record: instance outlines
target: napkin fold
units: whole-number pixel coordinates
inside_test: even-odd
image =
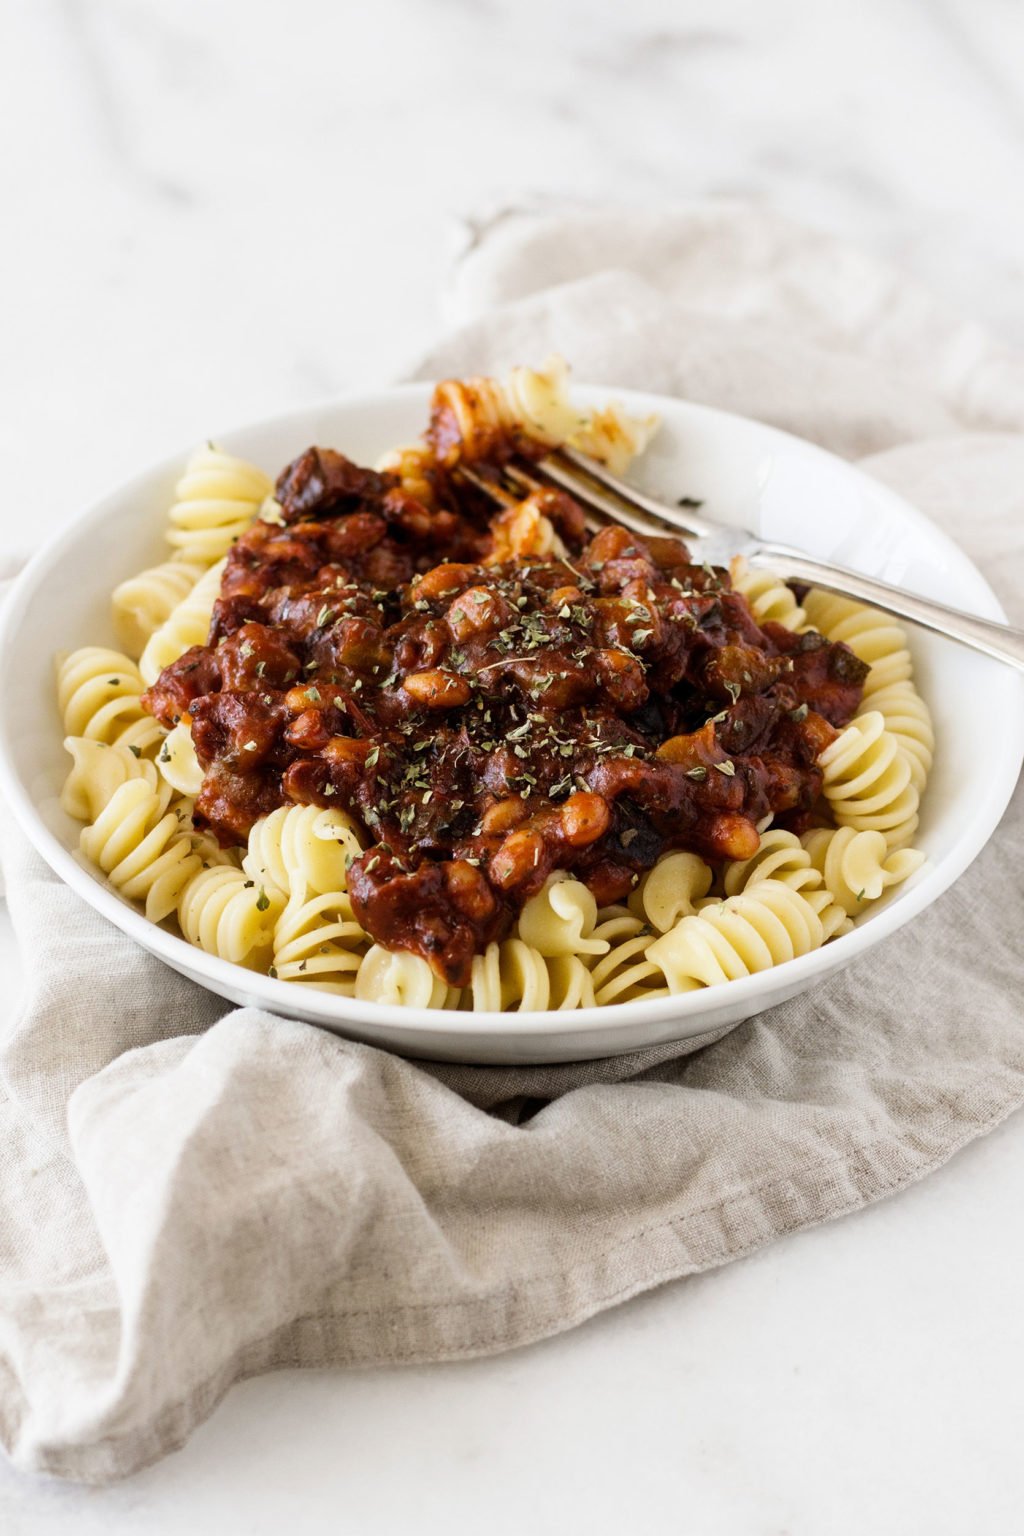
[[[593,1063],[510,1069],[418,1064],[252,1009],[234,1009],[161,965],[100,919],[48,871],[7,818],[0,825],[8,901],[29,980],[0,1037],[0,1440],[20,1467],[95,1483],[119,1478],[177,1448],[236,1379],[280,1366],[426,1361],[495,1352],[563,1329],[650,1286],[739,1257],[782,1234],[856,1208],[919,1178],[1024,1101],[1024,1035],[1019,998],[1024,795],[1019,789],[994,840],[958,884],[912,925],[821,986],[714,1039]],[[776,422],[848,455],[915,500],[968,548],[1019,620],[1024,614],[1024,388],[1024,363],[874,260],[756,209],[703,204],[667,214],[512,212],[475,228],[447,299],[456,330],[421,363],[422,375],[484,371],[561,350],[581,377],[685,395]]]

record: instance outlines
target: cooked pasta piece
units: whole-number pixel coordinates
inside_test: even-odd
[[[356,975],[354,995],[361,1000],[384,1004],[426,1008],[453,1008],[458,1004],[458,990],[447,986],[432,970],[425,960],[407,951],[390,951],[375,943],[362,958]]]
[[[130,779],[142,779],[158,798],[161,815],[167,809],[172,793],[171,786],[162,782],[153,761],[123,745],[106,743],[85,737],[67,737],[63,744],[73,760],[73,765],[64,784],[61,797],[62,808],[75,819],[93,823],[109,803],[117,789]]]
[[[177,906],[178,920],[184,936],[193,944],[216,956],[252,969],[266,970],[273,954],[275,924],[286,903],[280,891],[258,885],[241,870],[223,864],[195,872],[179,895]]]
[[[59,653],[57,659],[58,701],[66,734],[136,748],[143,754],[151,754],[163,740],[164,731],[140,704],[144,683],[136,665],[126,656],[109,648],[88,646],[69,653]]]
[[[554,447],[564,442],[606,464],[613,473],[622,473],[633,459],[647,446],[657,426],[657,417],[632,418],[617,404],[583,411],[573,405],[568,394],[569,368],[564,359],[553,354],[540,370],[520,366],[511,370],[505,390],[513,418],[532,438]]]
[[[741,555],[732,560],[730,570],[732,587],[746,598],[759,625],[769,621],[776,622],[793,631],[800,631],[808,626],[808,617],[788,585],[771,571],[751,568]]]
[[[180,560],[169,560],[125,580],[114,589],[111,601],[113,623],[118,642],[131,657],[138,658],[152,635],[168,618],[173,610],[184,600],[203,574],[204,565]]]
[[[255,466],[207,444],[193,453],[176,488],[176,500],[169,512],[168,542],[187,561],[209,565],[223,558],[232,544],[256,517],[264,500],[272,496],[273,486],[268,476]]]
[[[587,967],[587,958],[573,955],[562,955],[547,958],[546,963],[550,989],[548,1007],[559,1012],[594,1006],[595,1002],[592,978]]]
[[[759,848],[748,860],[731,862],[725,866],[723,877],[724,894],[728,897],[739,894],[762,879],[778,879],[794,890],[818,889],[821,885],[821,873],[814,868],[811,856],[796,835],[781,829],[774,829],[762,833]]]
[[[397,475],[404,490],[430,508],[435,505],[434,473],[436,469],[436,461],[432,450],[423,442],[394,448],[381,457],[375,467],[380,471]]]
[[[593,1005],[594,997],[591,979],[582,959],[571,954],[545,958],[520,938],[514,937],[499,943],[491,943],[483,954],[474,957],[470,985],[463,991],[461,1006],[476,1011],[510,1011],[529,1012],[549,1009],[565,1011]]]
[[[930,712],[913,683],[913,664],[904,628],[896,619],[857,602],[815,589],[806,596],[805,605],[809,623],[833,641],[843,641],[872,668],[864,685],[861,713],[876,709],[883,717],[885,726],[909,758],[915,789],[923,791],[933,761],[934,735]]]
[[[347,892],[336,890],[324,892],[306,899],[294,895],[277,920],[273,936],[273,974],[285,981],[308,984],[347,996],[354,996],[357,977],[364,954],[370,942],[354,915]]]
[[[251,831],[242,866],[251,877],[288,895],[295,895],[304,900],[308,894],[318,895],[328,892],[345,892],[347,885],[346,871],[349,861],[363,850],[351,817],[341,810],[297,805],[278,809],[256,822]]]
[[[435,392],[430,440],[440,463],[450,467],[462,460],[476,463],[514,447],[519,434],[550,447],[566,443],[606,463],[613,472],[621,473],[649,441],[656,427],[656,418],[631,418],[617,405],[587,412],[573,406],[568,395],[568,368],[563,359],[552,356],[540,371],[522,367],[511,370],[507,385],[488,377],[444,381]]]
[[[549,877],[541,891],[527,901],[519,915],[518,935],[544,957],[606,954],[609,947],[607,940],[594,938],[594,930],[597,919],[597,905],[594,897],[585,884],[560,870]]]
[[[166,802],[144,777],[127,779],[116,789],[91,826],[82,829],[80,850],[105,873],[111,884],[129,899],[144,901],[147,918],[158,923],[174,911],[183,889],[202,865],[174,810],[163,811]]]
[[[835,828],[818,828],[804,834],[801,841],[815,869],[820,873],[831,896],[851,916],[856,916],[888,888],[904,881],[925,862],[925,854],[907,847],[890,852],[884,833],[876,831],[857,831],[850,827]]]
[[[764,833],[759,849],[750,859],[728,863],[724,869],[723,884],[726,897],[741,894],[767,879],[775,880],[802,894],[814,909],[823,925],[824,942],[851,927],[844,907],[835,901],[824,882],[822,874],[814,865],[810,854],[795,834],[780,828]]]
[[[531,558],[565,558],[568,553],[551,520],[544,512],[548,494],[542,491],[533,493],[520,502],[514,504],[492,521],[494,539],[492,552],[486,563],[495,564],[511,560],[527,560]]]
[[[772,968],[822,946],[826,934],[815,907],[804,895],[778,880],[768,879],[756,883],[751,889],[681,919],[674,928],[654,941],[648,949],[649,960],[661,969],[672,994],[715,985]]]
[[[196,754],[189,725],[181,722],[168,732],[156,757],[156,766],[166,783],[181,794],[192,797],[199,793],[204,775]]]
[[[876,711],[868,711],[848,726],[817,759],[824,776],[823,790],[836,824],[860,831],[879,831],[884,833],[890,850],[906,847],[918,826],[919,793],[914,786],[908,758],[884,727],[883,717]]]
[[[683,916],[695,911],[695,904],[707,896],[712,884],[712,870],[697,854],[682,851],[663,856],[643,878],[628,899],[628,907],[635,917],[647,923],[658,932],[666,932]]]
[[[220,561],[206,572],[170,614],[163,624],[152,634],[141,654],[139,670],[147,686],[155,682],[163,669],[193,646],[204,644],[208,637],[214,605],[219,595],[225,561]]]
[[[596,1004],[602,1005],[664,995],[668,992],[662,972],[647,954],[651,940],[650,930],[643,921],[624,907],[615,906],[601,909],[594,936],[604,939],[609,945],[609,952],[596,960],[591,969],[591,979]]]
[[[870,696],[870,707],[882,714],[886,729],[896,740],[906,754],[910,764],[913,783],[919,794],[923,792],[933,763],[935,741],[934,730],[928,705],[917,691],[912,680],[904,679],[875,690]]]
[[[871,709],[871,696],[880,689],[912,677],[913,667],[904,629],[893,617],[850,599],[814,589],[806,595],[803,604],[809,624],[833,641],[846,643],[861,660],[869,664],[871,670],[864,686],[864,706]]]

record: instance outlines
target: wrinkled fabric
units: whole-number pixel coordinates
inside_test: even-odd
[[[1024,793],[1019,789],[994,840],[957,885],[913,924],[822,985],[722,1036],[605,1061],[528,1069],[417,1064],[254,1009],[235,1009],[161,965],[94,914],[43,865],[8,819],[0,824],[8,902],[29,979],[0,1039],[0,1440],[21,1467],[96,1483],[121,1477],[178,1447],[236,1379],[282,1366],[428,1361],[491,1353],[556,1332],[660,1282],[722,1264],[791,1231],[852,1211],[921,1177],[1024,1100],[1019,928],[1024,917]],[[484,227],[456,273],[449,301],[460,327],[424,361],[423,375],[479,371],[562,350],[585,378],[683,394],[770,420],[850,456],[917,502],[968,548],[1019,622],[1024,618],[1024,437],[1023,364],[871,258],[752,210],[714,207],[658,216],[513,214]]]

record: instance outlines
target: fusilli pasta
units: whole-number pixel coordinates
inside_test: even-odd
[[[369,940],[354,916],[349,897],[344,891],[334,890],[305,898],[294,895],[278,918],[273,937],[273,974],[282,980],[309,984],[348,996],[353,996],[360,965]]]
[[[346,870],[348,862],[362,851],[352,820],[344,811],[313,806],[291,806],[278,809],[256,822],[251,831],[243,867],[252,878],[289,895],[305,899],[307,894],[319,895],[347,890]]]
[[[217,865],[195,872],[181,891],[177,904],[178,919],[182,932],[189,942],[221,958],[254,969],[267,970],[273,954],[275,925],[286,903],[280,891],[259,886],[241,870],[228,865]]]
[[[925,857],[920,851],[909,848],[890,851],[884,834],[877,831],[858,831],[848,826],[836,829],[819,827],[803,835],[801,841],[815,870],[820,873],[831,896],[851,916],[856,916],[888,888],[905,880],[921,866]]]
[[[208,444],[193,453],[176,488],[176,500],[169,512],[168,541],[180,556],[187,561],[209,565],[223,558],[232,544],[255,518],[264,500],[272,496],[273,484],[261,470],[243,460],[220,451]]]
[[[355,982],[354,995],[362,1000],[385,1004],[427,1008],[450,1008],[458,1005],[458,990],[449,987],[437,977],[425,960],[407,951],[391,951],[374,943],[361,960]]]
[[[933,759],[934,735],[930,712],[913,683],[913,665],[905,631],[896,619],[860,603],[815,589],[808,593],[804,604],[809,624],[834,641],[845,642],[871,669],[864,685],[861,713],[876,709],[883,717],[886,729],[908,756],[914,785],[919,793],[923,791]]]
[[[66,734],[137,749],[140,753],[151,754],[163,739],[164,731],[142,707],[141,696],[145,686],[136,664],[122,654],[107,648],[90,646],[57,656],[58,705]]]
[[[794,632],[808,627],[808,616],[787,584],[771,571],[751,568],[742,556],[736,556],[731,564],[731,586],[746,598],[758,623],[775,622]]]
[[[144,901],[147,918],[158,923],[173,912],[187,883],[201,870],[201,861],[174,810],[163,811],[165,801],[144,777],[129,778],[116,789],[93,823],[81,831],[80,850],[105,873],[110,883],[129,899]]]
[[[625,907],[615,906],[601,909],[594,935],[609,943],[608,953],[594,961],[590,973],[595,1002],[600,1006],[663,995],[667,992],[662,971],[649,957],[650,930],[643,921]]]
[[[499,943],[493,942],[473,959],[471,980],[463,995],[462,1005],[475,1011],[541,1011],[548,1008],[561,1010],[588,1006],[593,1000],[589,974],[579,957],[564,955],[547,960],[534,948],[519,938],[511,938]]]
[[[203,779],[203,771],[196,754],[191,734],[191,726],[181,721],[167,733],[156,757],[156,766],[166,783],[181,794],[193,797],[200,791]]]
[[[665,855],[641,880],[629,897],[627,905],[634,916],[647,923],[658,932],[668,931],[681,917],[694,911],[696,903],[707,896],[712,883],[712,871],[697,854],[682,851]]]
[[[168,618],[171,613],[187,596],[202,575],[205,566],[181,560],[171,560],[150,568],[120,583],[111,596],[112,620],[118,641],[128,655],[138,659],[152,635]]]
[[[918,825],[919,794],[913,783],[909,761],[892,736],[885,730],[883,717],[876,711],[870,711],[853,721],[820,756],[818,762],[824,774],[823,790],[836,823],[860,831],[879,831],[884,833],[890,850],[905,847],[910,841]]]
[[[816,949],[825,942],[825,931],[814,906],[803,894],[778,880],[764,879],[745,892],[704,908],[700,913],[687,916],[648,947],[648,958],[662,971],[672,993],[684,992],[703,986],[712,986],[768,969]]]
[[[139,670],[147,686],[152,684],[164,668],[194,646],[204,644],[209,632],[214,605],[219,594],[224,562],[220,561],[205,572],[159,628],[155,630],[143,649],[139,663]]]
[[[474,463],[499,452],[517,432],[551,447],[566,443],[606,463],[613,472],[621,473],[649,441],[656,427],[656,418],[631,418],[617,405],[588,412],[575,409],[568,396],[568,367],[561,358],[551,357],[543,369],[513,368],[506,385],[491,377],[444,381],[435,392],[436,409],[449,412],[455,431],[447,434],[440,461],[452,466],[461,459]]]
[[[606,940],[593,937],[598,914],[596,900],[586,885],[562,872],[557,872],[548,878],[542,890],[525,904],[519,916],[519,936],[544,957],[606,954],[609,947]]]
[[[84,737],[67,737],[63,744],[73,760],[73,765],[64,784],[61,797],[62,808],[75,819],[90,823],[95,821],[112,799],[117,789],[130,779],[143,779],[159,801],[160,815],[166,810],[171,798],[171,785],[162,782],[152,761],[120,744],[109,745],[104,742]]]

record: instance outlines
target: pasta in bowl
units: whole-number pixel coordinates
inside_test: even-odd
[[[927,832],[935,730],[905,630],[865,608],[745,572],[707,569],[680,542],[584,528],[579,509],[560,493],[529,491],[496,510],[461,472],[501,478],[503,461],[567,439],[623,468],[652,434],[653,403],[571,394],[557,365],[496,380],[448,381],[433,391],[397,391],[371,432],[341,417],[336,438],[314,421],[253,430],[248,443],[204,447],[164,483],[144,547],[154,551],[162,521],[167,556],[122,574],[109,623],[79,630],[59,659],[57,697],[70,765],[53,820],[104,909],[174,964],[226,993],[415,1051],[480,1059],[535,1059],[616,1051],[738,1019],[839,964],[875,926],[889,930],[938,872]],[[694,436],[748,439],[867,496],[855,471],[765,428],[661,401],[662,429],[651,450],[652,474],[665,475],[665,441],[687,424],[674,482],[715,506],[715,472],[694,449]],[[372,456],[372,470],[331,448],[301,449],[302,434]],[[417,413],[428,431],[410,443]]]

